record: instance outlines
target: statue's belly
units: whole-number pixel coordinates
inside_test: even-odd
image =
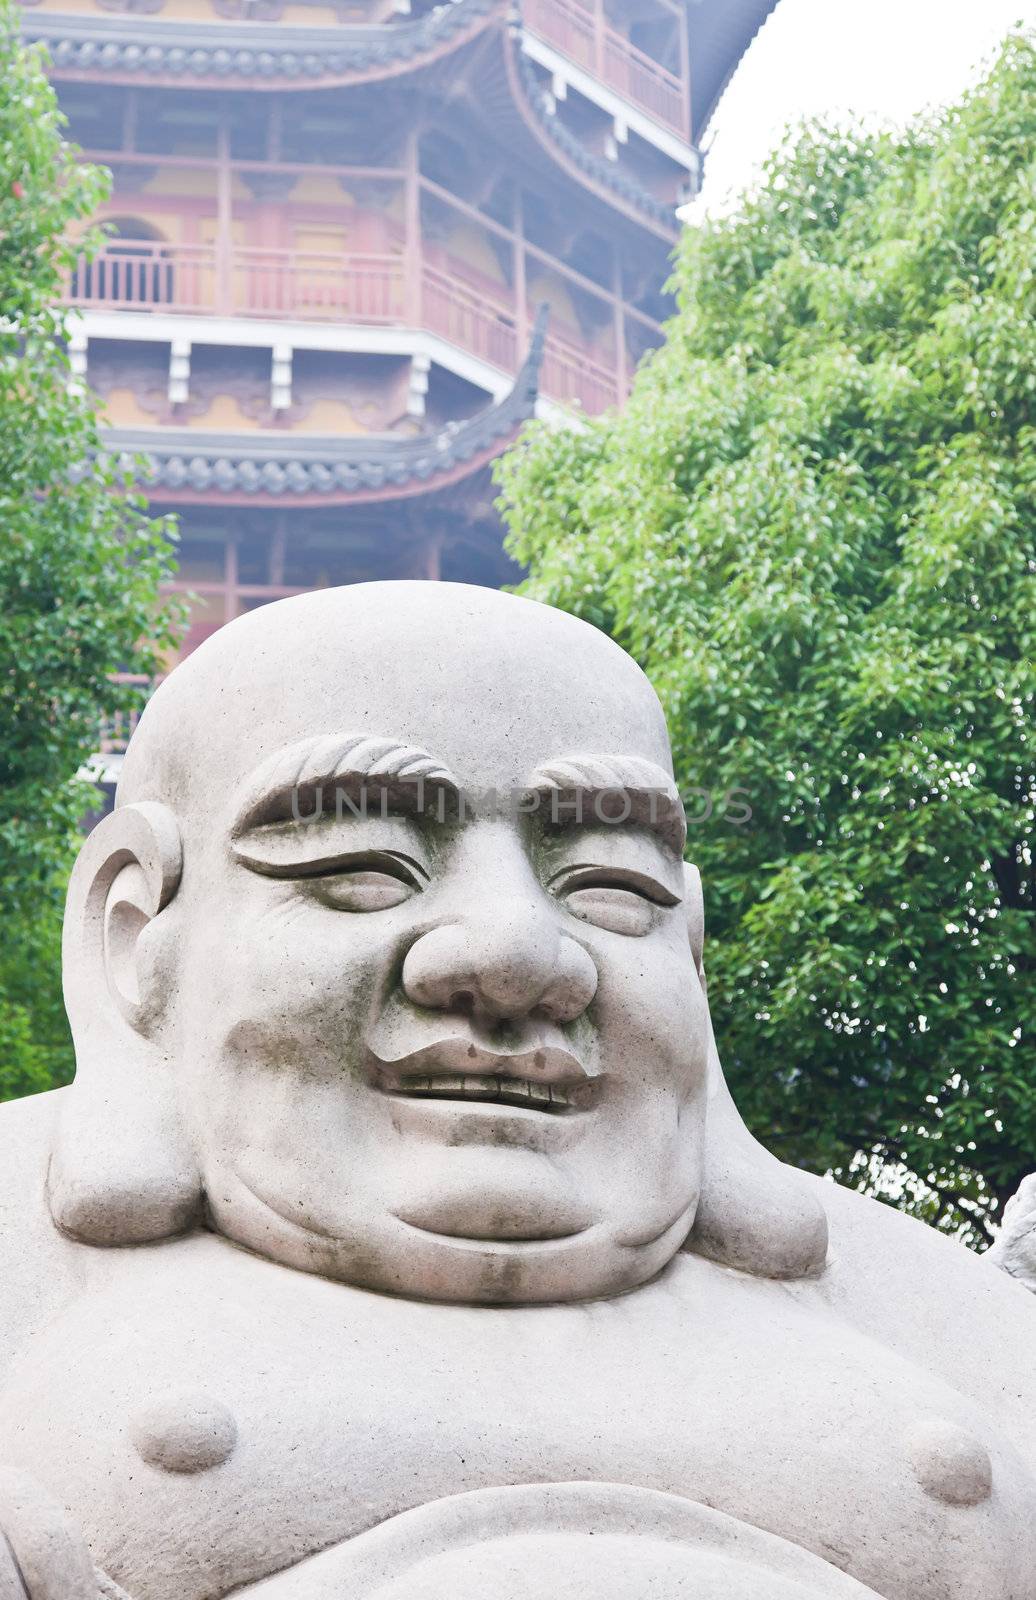
[[[419,1507],[239,1593],[246,1600],[395,1600],[527,1600],[530,1595],[566,1600],[746,1600],[872,1600],[875,1594],[824,1561],[782,1540],[683,1498],[619,1484],[564,1483],[479,1490]]]
[[[1036,1484],[991,1423],[953,1390],[771,1284],[751,1281],[698,1262],[680,1263],[661,1282],[618,1300],[570,1307],[487,1309],[427,1305],[356,1292],[255,1260],[210,1238],[144,1251],[98,1253],[107,1280],[69,1307],[18,1361],[0,1397],[0,1455],[29,1470],[66,1503],[101,1566],[136,1600],[206,1600],[252,1584],[263,1600],[320,1600],[343,1594],[401,1600],[495,1592],[509,1570],[522,1600],[557,1600],[570,1574],[602,1564],[592,1539],[607,1536],[616,1566],[661,1563],[656,1585],[620,1591],[625,1598],[723,1595],[725,1600],[861,1596],[842,1576],[886,1600],[1036,1600]],[[629,1527],[597,1510],[595,1531],[535,1521],[509,1537],[488,1538],[472,1496],[513,1485],[618,1485],[610,1494],[677,1496],[695,1516],[715,1516],[800,1562],[752,1589],[753,1565],[687,1525],[677,1539],[656,1541],[658,1504]],[[406,1532],[406,1515],[441,1518],[466,1507],[478,1515],[459,1545],[428,1548],[440,1567],[398,1571],[367,1592],[332,1569],[363,1554],[363,1540]]]

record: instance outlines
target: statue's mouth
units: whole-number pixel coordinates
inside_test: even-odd
[[[477,1104],[516,1108],[555,1116],[587,1110],[594,1102],[600,1089],[601,1078],[586,1069],[572,1050],[547,1037],[525,1042],[526,1047],[509,1050],[488,1047],[484,1039],[459,1034],[434,1040],[398,1058],[388,1059],[373,1051],[368,1059],[375,1088],[392,1096],[452,1101],[469,1107]]]
[[[510,1075],[469,1074],[443,1074],[402,1076],[393,1081],[380,1073],[378,1087],[387,1093],[414,1098],[450,1100],[471,1104],[476,1102],[521,1108],[555,1114],[587,1109],[595,1091],[591,1082],[552,1083]]]

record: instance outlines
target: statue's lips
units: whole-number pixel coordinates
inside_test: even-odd
[[[572,1052],[556,1044],[541,1042],[513,1051],[494,1050],[472,1038],[458,1037],[437,1040],[396,1059],[385,1059],[371,1052],[375,1086],[384,1093],[416,1099],[445,1099],[468,1105],[486,1103],[556,1114],[589,1109],[596,1096],[597,1080]]]

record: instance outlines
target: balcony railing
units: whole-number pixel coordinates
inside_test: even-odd
[[[73,271],[65,299],[80,307],[218,314],[275,319],[283,317],[384,326],[417,325],[507,373],[515,373],[524,355],[516,303],[497,303],[422,260],[413,268],[403,255],[321,254],[237,246],[223,255],[215,245],[185,245],[129,240],[111,241],[91,262],[82,257]],[[572,341],[552,331],[547,340],[541,380],[542,391],[551,398],[596,413],[621,399],[618,372]],[[525,329],[531,327],[534,311],[526,308]]]
[[[578,0],[524,0],[523,17],[529,29],[661,124],[687,139],[689,131],[689,110],[687,86],[680,78],[650,57]]]
[[[251,248],[234,249],[230,263],[232,308],[257,316],[292,316],[320,320],[346,318],[352,322],[382,324],[402,321],[405,307],[405,284],[402,258],[385,254],[351,254],[347,256]]]
[[[521,357],[513,309],[497,306],[427,264],[422,268],[421,287],[422,326],[510,373],[516,371]]]
[[[391,323],[402,320],[404,305],[403,259],[389,255],[335,255],[247,247],[235,248],[224,262],[216,245],[192,246],[127,240],[110,243],[92,262],[80,261],[73,274],[67,298],[74,304],[128,309],[161,308],[183,312],[226,312],[256,316],[296,316],[321,320],[346,316],[353,322]]]
[[[615,372],[588,358],[585,352],[561,338],[549,336],[546,341],[541,376],[541,388],[545,394],[579,404],[589,414],[598,414],[616,403],[620,398]]]

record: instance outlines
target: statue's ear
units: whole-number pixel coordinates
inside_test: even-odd
[[[819,1274],[826,1264],[828,1240],[827,1218],[822,1206],[802,1174],[776,1159],[749,1133],[730,1095],[718,1056],[710,1018],[709,1023],[708,1101],[703,1182],[694,1224],[685,1248],[719,1263],[762,1277],[790,1279]],[[704,988],[703,947],[704,919],[701,883],[697,867],[685,865],[685,899],[690,943]]]
[[[702,885],[699,869],[691,863],[685,862],[683,867],[684,883],[684,901],[688,938],[698,974],[704,985],[705,977],[703,963],[704,929],[704,910]]]
[[[162,804],[146,802],[117,808],[87,837],[72,873],[66,904],[63,943],[64,993],[76,1051],[76,1078],[63,1099],[49,1172],[48,1191],[53,1220],[64,1231],[86,1242],[111,1245],[147,1242],[185,1230],[200,1208],[201,1192],[196,1163],[178,1109],[174,1083],[166,1059],[152,1038],[168,989],[168,975],[156,953],[156,921],[177,892],[182,865],[179,830],[173,814]]]

